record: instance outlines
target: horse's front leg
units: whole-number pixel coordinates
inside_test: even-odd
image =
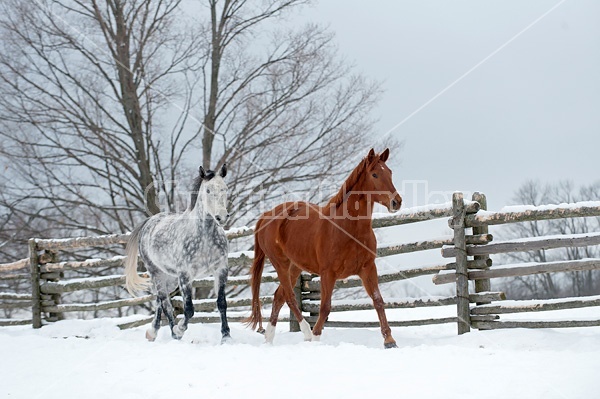
[[[224,268],[219,271],[218,278],[217,306],[220,313],[221,322],[222,344],[230,339],[230,327],[229,329],[226,313],[227,308],[227,304],[225,294],[225,288],[227,280],[228,274],[228,268]]]
[[[179,285],[182,295],[184,306],[184,317],[177,325],[172,328],[172,333],[173,337],[177,339],[181,339],[188,327],[189,320],[193,317],[194,313],[194,306],[192,300],[192,288],[190,276],[182,273],[179,277]]]
[[[323,273],[320,278],[321,282],[321,295],[319,315],[317,321],[314,326],[312,330],[314,336],[313,340],[319,342],[325,322],[326,322],[331,310],[331,305],[332,295],[336,280],[334,276],[326,273]]]
[[[359,275],[368,294],[372,299],[380,322],[381,332],[384,339],[384,348],[396,348],[397,346],[396,342],[393,338],[391,332],[386,316],[384,306],[384,302],[378,287],[378,277],[374,261],[373,261],[363,267]]]

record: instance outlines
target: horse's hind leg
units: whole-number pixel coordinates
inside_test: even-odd
[[[227,304],[225,294],[225,287],[227,279],[228,272],[227,268],[220,270],[218,277],[218,283],[217,306],[220,313],[221,322],[222,344],[232,337],[230,337],[230,327],[229,329],[226,313],[227,308]]]
[[[276,290],[274,294],[270,318],[265,332],[265,342],[271,344],[273,341],[275,333],[275,329],[278,319],[279,313],[282,307],[285,302],[285,298],[281,284]]]
[[[272,313],[266,330],[265,337],[267,343],[272,343],[274,337],[276,324],[277,322],[280,310],[282,308],[283,304],[287,302],[292,313],[300,323],[300,327],[306,341],[310,341],[313,337],[310,328],[310,326],[303,317],[301,311],[296,302],[292,287],[296,282],[301,273],[301,269],[291,265],[287,273],[283,272],[278,273],[280,280],[280,285],[275,292],[272,307]]]
[[[161,322],[162,306],[158,296],[157,297],[156,302],[156,306],[155,315],[150,328],[146,332],[146,338],[152,342],[156,339],[157,333],[160,327]]]
[[[171,331],[172,338],[179,339],[182,337],[178,336],[174,333],[175,324],[175,320],[173,308],[169,295],[167,291],[161,291],[163,292],[158,292],[157,296],[158,296],[161,303],[162,310],[167,317]]]
[[[194,307],[192,299],[192,288],[190,278],[187,274],[181,274],[179,277],[179,284],[182,295],[184,306],[184,318],[176,325],[172,329],[172,334],[174,338],[179,339],[183,336],[188,327],[189,320],[193,317],[194,313]]]
[[[156,276],[153,281],[157,292],[157,305],[159,305],[166,317],[167,317],[172,334],[172,337],[179,340],[182,336],[176,336],[173,331],[175,324],[175,320],[174,316],[173,307],[169,295],[166,282],[160,276]],[[155,322],[157,319],[160,324],[160,316],[157,318],[155,315]],[[159,312],[157,308],[157,313]]]
[[[286,295],[286,300],[291,311],[296,318],[299,324],[301,330],[304,336],[304,341],[309,341],[316,340],[312,333],[310,326],[303,316],[301,310],[298,306],[295,295],[293,291],[293,288],[301,274],[301,269],[291,263],[289,278],[289,289],[285,291]]]

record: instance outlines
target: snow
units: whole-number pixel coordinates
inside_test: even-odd
[[[554,304],[572,301],[596,301],[600,300],[600,295],[593,296],[570,297],[560,298],[556,298],[541,300],[505,300],[486,305],[479,305],[478,308],[494,307],[499,305],[504,307],[521,306],[535,306],[541,304]],[[596,316],[596,318],[600,316],[600,310]],[[572,317],[569,313],[569,317],[572,318]],[[568,320],[569,318],[563,319]]]
[[[542,264],[538,262],[524,262],[522,263],[518,263],[504,264],[494,265],[489,269],[492,270],[497,269],[502,268],[500,269],[518,268],[538,266]],[[583,259],[569,260],[556,261],[546,262],[549,263],[566,262],[578,264],[576,263],[587,263],[592,261],[596,261],[600,262],[600,258],[581,258]]]
[[[243,226],[241,227],[233,227],[228,230],[225,231],[226,235],[233,235],[242,234],[254,230],[254,227]]]
[[[506,206],[500,209],[501,213],[515,212],[538,211],[544,211],[561,209],[568,210],[579,209],[577,208],[586,207],[590,208],[593,207],[600,207],[600,201],[579,201],[581,202],[570,203],[552,204],[533,206],[535,205],[518,205]]]
[[[564,329],[475,331],[458,337],[454,324],[391,329],[400,348],[384,351],[379,329],[348,329],[326,328],[320,342],[303,342],[302,333],[289,333],[287,324],[279,323],[273,345],[263,344],[264,337],[236,323],[231,323],[233,342],[221,346],[219,325],[191,325],[181,341],[172,340],[166,327],[160,330],[156,342],[150,343],[144,339],[145,326],[120,332],[115,319],[65,320],[35,331],[29,326],[0,328],[0,347],[2,352],[0,398],[119,398],[144,399],[172,397],[231,398],[260,398],[272,396],[292,398],[323,397],[363,398],[367,397],[462,398],[593,398],[597,397],[596,375],[600,365],[600,327]]]
[[[543,242],[549,240],[561,240],[565,241],[570,240],[575,240],[584,238],[588,238],[592,239],[595,238],[600,237],[600,232],[595,232],[593,233],[583,233],[565,234],[547,235],[543,236],[523,237],[501,241],[495,241],[491,242],[495,245],[506,244],[515,244],[533,242]],[[444,245],[442,249],[452,248],[454,245]],[[442,237],[435,240],[442,240],[448,237]]]
[[[532,212],[562,210],[566,211],[571,210],[575,210],[581,208],[600,208],[600,201],[579,201],[581,202],[556,204],[540,205],[536,206],[532,205],[516,205],[506,206],[502,208],[498,212],[494,211],[484,211],[482,210],[478,211],[477,215],[482,217],[495,215],[499,214]]]
[[[589,399],[598,397],[596,375],[600,367],[600,327],[557,329],[476,331],[458,337],[455,324],[391,328],[399,349],[384,350],[379,328],[326,328],[319,342],[304,342],[302,333],[289,333],[287,323],[279,322],[272,346],[264,343],[264,337],[237,323],[230,323],[233,341],[221,346],[220,324],[192,324],[181,341],[172,340],[168,328],[162,327],[154,343],[143,338],[148,325],[121,331],[116,324],[145,319],[144,314],[117,319],[64,320],[34,330],[29,326],[0,327],[0,398],[119,398],[146,399],[170,397],[230,398],[260,398],[272,396],[291,398],[322,397],[363,398],[396,397],[460,399],[469,398],[574,398]],[[446,218],[411,225],[382,228],[375,231],[381,246],[451,235]],[[453,285],[433,286],[429,275],[399,283],[380,285],[386,301],[411,301],[406,292],[410,287],[421,300],[453,295]],[[448,262],[438,249],[377,259],[379,274],[394,273],[429,263],[436,265]],[[600,306],[562,311],[530,312],[502,315],[500,320],[596,320],[600,318]],[[456,315],[456,306],[437,306],[424,308],[386,310],[387,319],[397,321],[450,317]],[[378,321],[375,310],[331,313],[331,321]],[[410,214],[448,208],[449,203],[406,209],[399,213]],[[336,304],[367,304],[371,300],[345,298]],[[247,316],[249,311],[230,309],[229,316]],[[254,256],[252,251],[233,253],[229,257]],[[500,301],[494,304],[524,304],[529,302]],[[279,317],[288,317],[288,309],[284,307]],[[250,228],[244,227],[228,233],[241,233]],[[196,312],[196,316],[215,314]],[[376,216],[394,217],[397,213]]]
[[[428,213],[435,211],[446,211],[451,212],[452,208],[452,202],[444,202],[446,203],[429,204],[405,208],[393,213],[385,212],[374,212],[372,216],[374,220],[375,219],[381,219],[403,217],[407,217],[412,216],[417,214]],[[474,203],[474,201],[465,200],[463,204],[468,205]]]
[[[236,252],[231,252],[228,254],[228,258],[239,258],[243,256],[245,256],[249,258],[254,258],[254,251],[240,251]]]
[[[96,282],[114,280],[112,279],[123,277],[122,275],[107,275],[109,276],[92,277],[74,278],[66,280],[61,280],[57,282],[52,282],[53,285],[68,286],[72,285],[76,283]]]

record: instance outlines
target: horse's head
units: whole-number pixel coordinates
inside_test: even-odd
[[[227,194],[228,188],[224,180],[227,173],[227,168],[225,163],[221,168],[218,174],[216,174],[212,171],[205,171],[201,165],[199,171],[202,182],[199,194],[203,204],[204,210],[214,216],[218,223],[222,225],[225,224],[230,215],[227,210]]]
[[[402,202],[402,198],[396,189],[392,181],[392,172],[385,163],[389,157],[389,149],[384,150],[381,154],[376,154],[372,148],[366,158],[365,183],[366,191],[371,192],[371,200],[387,207],[390,212],[399,210]]]

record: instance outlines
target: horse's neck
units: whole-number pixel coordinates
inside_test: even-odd
[[[200,196],[199,196],[194,208],[192,211],[197,222],[199,223],[208,217],[209,217],[209,214],[206,207],[205,208],[204,203],[200,200]]]
[[[345,220],[350,223],[371,225],[371,222],[373,210],[373,203],[367,201],[367,194],[349,194],[341,204],[337,205],[330,203],[321,208],[322,215],[341,221]]]
[[[340,208],[346,214],[353,218],[358,220],[371,222],[373,210],[373,204],[367,201],[367,196],[364,194],[351,194],[343,204]]]
[[[339,192],[334,196],[330,202],[323,207],[321,212],[326,215],[334,217],[339,220],[347,216],[354,222],[358,221],[370,225],[373,211],[373,205],[369,196],[361,192],[362,175],[353,184],[349,185],[345,182]],[[335,199],[342,199],[338,204]]]

